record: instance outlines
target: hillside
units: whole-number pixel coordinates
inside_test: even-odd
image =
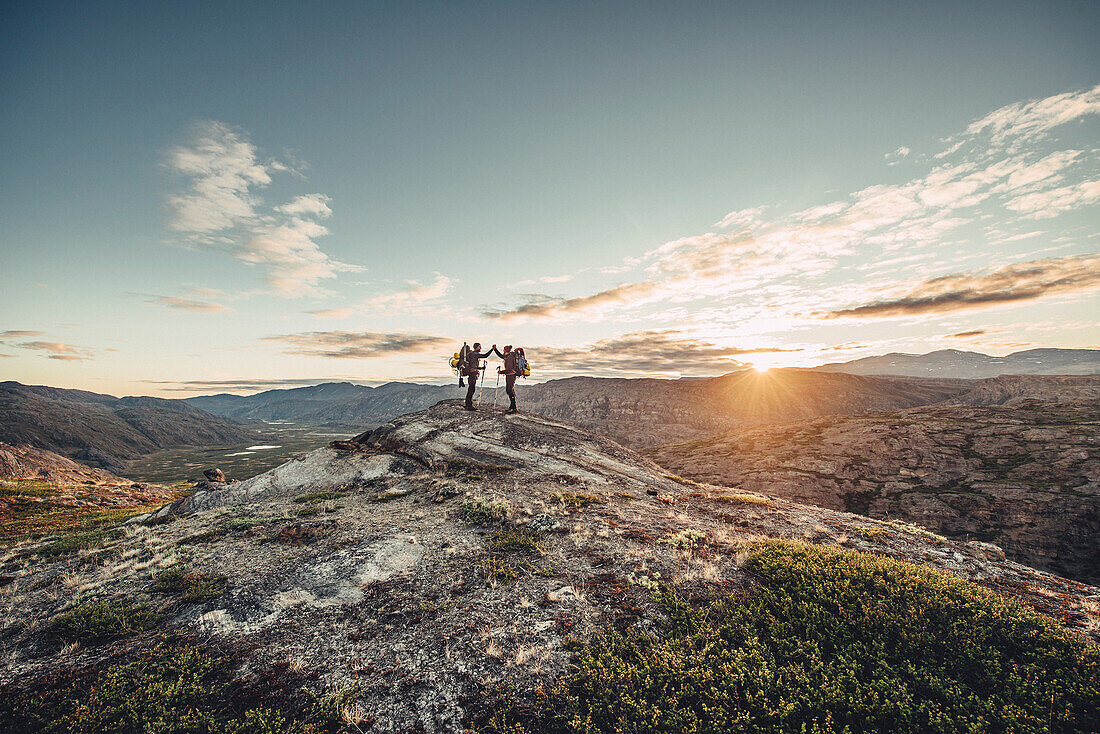
[[[1096,634],[1100,628],[1095,599],[1100,590],[1007,561],[995,546],[942,539],[914,527],[678,480],[654,464],[603,437],[549,419],[487,410],[471,415],[449,400],[235,485],[203,483],[190,495],[82,546],[88,556],[51,554],[45,541],[20,546],[0,561],[8,613],[0,623],[0,718],[31,731],[55,721],[75,732],[89,731],[121,714],[134,723],[175,720],[183,714],[220,731],[456,732],[480,724],[484,731],[612,731],[618,720],[629,730],[681,731],[688,717],[739,717],[750,730],[781,714],[782,730],[827,714],[860,730],[925,731],[928,721],[947,731],[976,711],[1005,727],[1005,711],[1038,711],[1065,731],[1094,724],[1096,656],[1060,627]],[[818,657],[843,644],[873,676],[865,685],[899,691],[923,681],[933,686],[904,712],[868,703],[872,692],[832,667],[849,654]],[[700,665],[730,666],[737,659],[740,673],[715,677]],[[727,625],[708,643],[694,640],[709,624]],[[660,728],[637,723],[650,712],[664,711]],[[627,671],[651,661],[646,684]],[[750,641],[783,634],[768,652]],[[741,684],[758,691],[756,704],[735,692]],[[740,623],[756,625],[741,644]],[[823,698],[822,675],[836,681]],[[32,705],[44,695],[52,702],[48,710]],[[782,605],[798,597],[800,612]],[[732,689],[719,693],[705,678]]]
[[[921,355],[898,353],[869,357],[842,363],[830,363],[813,369],[862,375],[893,375],[972,379],[990,378],[1004,375],[1100,375],[1100,349],[1064,349],[1044,348],[1015,352],[1000,358],[979,353],[952,349],[936,351]]]
[[[796,501],[858,513],[881,519],[902,518],[952,538],[989,540],[1000,546],[1015,560],[1073,578],[1100,584],[1100,401],[1063,391],[1064,402],[1011,401],[1011,407],[1000,406],[1001,385],[981,386],[963,396],[964,401],[992,400],[992,406],[966,405],[926,406],[895,412],[821,418],[813,421],[738,429],[650,450],[647,455],[672,471],[697,480],[775,494]],[[1100,385],[1100,378],[1088,378],[1092,385],[1081,385],[1085,396]]]
[[[256,430],[241,423],[216,416],[180,401],[146,397],[117,398],[84,391],[25,385],[11,381],[0,383],[0,440],[10,444],[25,444],[55,452],[86,464],[116,472],[124,472],[125,461],[168,447],[235,444],[254,440],[258,434]]]
[[[464,390],[454,386],[442,386],[392,382],[376,387],[346,383],[327,383],[301,388],[271,390],[248,396],[224,394],[186,398],[183,402],[218,415],[240,419],[273,420],[326,424],[346,424],[361,425],[378,424],[405,413],[426,408],[443,399],[464,395]]]
[[[886,410],[938,402],[964,391],[969,382],[838,375],[791,369],[759,373],[750,369],[715,378],[687,380],[597,378],[579,377],[518,386],[521,409],[569,422],[608,435],[627,446],[638,447],[688,438],[745,422],[763,422],[816,417],[828,414]],[[421,410],[442,399],[463,395],[458,387],[392,383],[375,388],[341,383],[328,383],[313,387],[270,391],[247,397],[224,395],[188,398],[187,403],[224,416],[346,425],[376,425],[413,410]],[[495,396],[491,377],[482,396],[487,404],[495,398],[504,401],[503,388]]]

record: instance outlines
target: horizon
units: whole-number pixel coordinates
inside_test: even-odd
[[[277,387],[263,386],[228,386],[224,383],[214,383],[222,385],[218,392],[210,392],[196,384],[175,388],[169,388],[167,395],[150,395],[146,393],[135,394],[107,395],[111,397],[156,397],[186,400],[192,398],[230,396],[247,398],[269,392],[306,389],[328,384],[349,385],[361,387],[378,388],[391,384],[431,387],[446,387],[456,384],[453,378],[446,381],[422,382],[391,380],[375,382],[359,381],[350,379],[311,381]],[[754,371],[764,374],[791,369],[796,370],[816,370],[833,365],[842,366],[848,362],[806,366],[770,367],[747,365],[719,374],[672,377],[634,377],[582,375],[573,375],[543,379],[535,378],[523,383],[532,385],[580,377],[596,379],[702,380],[719,378],[745,371]],[[854,361],[880,359],[893,356],[906,357],[924,357],[945,352],[950,353],[967,354],[996,359],[1037,351],[1100,351],[1093,348],[1063,348],[1038,347],[1030,349],[1007,353],[1003,355],[994,355],[951,348],[921,354],[901,352],[893,352],[865,357]],[[28,384],[15,382],[30,387],[56,387],[60,386]],[[980,380],[988,378],[952,378]],[[194,393],[187,395],[176,395],[176,393]],[[875,373],[886,376],[890,373]]]
[[[440,384],[451,379],[447,358],[464,342],[525,345],[538,381],[570,377],[709,377],[747,368],[810,367],[868,357],[955,349],[997,356],[1038,348],[1100,349],[1100,50],[1094,40],[1100,5],[1064,2],[1035,6],[887,8],[855,1],[840,12],[775,5],[637,7],[619,4],[409,6],[380,3],[305,9],[195,4],[180,8],[108,2],[87,8],[52,2],[12,9],[0,34],[5,110],[0,117],[0,255],[0,378],[119,395],[245,394],[331,382]]]

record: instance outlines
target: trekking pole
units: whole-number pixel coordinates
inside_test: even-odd
[[[481,388],[480,386],[478,397],[478,407],[480,409],[483,395],[484,385],[485,371],[487,367],[487,362],[479,368],[482,373],[481,378],[482,376]]]
[[[493,397],[494,406],[496,406],[500,403],[498,401],[498,397],[500,374],[500,370],[498,366],[497,372],[497,376],[496,383],[494,388]]]

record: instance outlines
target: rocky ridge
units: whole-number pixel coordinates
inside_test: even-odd
[[[1009,406],[929,406],[887,413],[822,418],[814,421],[738,429],[699,439],[652,449],[646,453],[661,465],[696,480],[775,494],[792,500],[857,513],[880,519],[901,518],[953,538],[993,541],[1017,561],[1092,583],[1100,583],[1100,403],[1086,393],[1100,386],[1094,378],[1086,378],[1085,394],[1061,403],[1008,399]],[[991,392],[981,397],[999,403],[1004,382],[980,387]],[[1060,381],[1084,378],[1047,378]]]
[[[0,560],[0,573],[12,579],[3,589],[0,686],[15,686],[63,667],[88,668],[141,641],[90,647],[52,648],[43,621],[89,599],[156,602],[151,573],[185,564],[195,573],[224,580],[224,588],[207,599],[165,608],[169,629],[246,648],[248,671],[259,676],[283,666],[308,671],[317,689],[359,686],[370,717],[356,724],[363,732],[456,731],[486,702],[486,692],[505,682],[526,697],[570,669],[570,642],[612,625],[651,628],[658,614],[647,591],[661,581],[734,591],[752,585],[741,569],[747,544],[771,537],[840,545],[933,566],[1023,599],[1071,628],[1097,634],[1100,590],[1007,560],[995,545],[947,540],[914,527],[682,480],[610,440],[548,418],[489,409],[471,415],[449,400],[237,484],[204,483],[191,495],[135,520],[101,547],[70,556],[43,556],[41,543],[15,547]]]

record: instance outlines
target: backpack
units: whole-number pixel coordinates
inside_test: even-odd
[[[462,347],[450,360],[450,365],[454,373],[461,376],[469,365],[471,355],[472,351],[469,346],[464,343]]]
[[[516,360],[516,374],[526,377],[530,376],[530,365],[523,354],[519,353]]]

